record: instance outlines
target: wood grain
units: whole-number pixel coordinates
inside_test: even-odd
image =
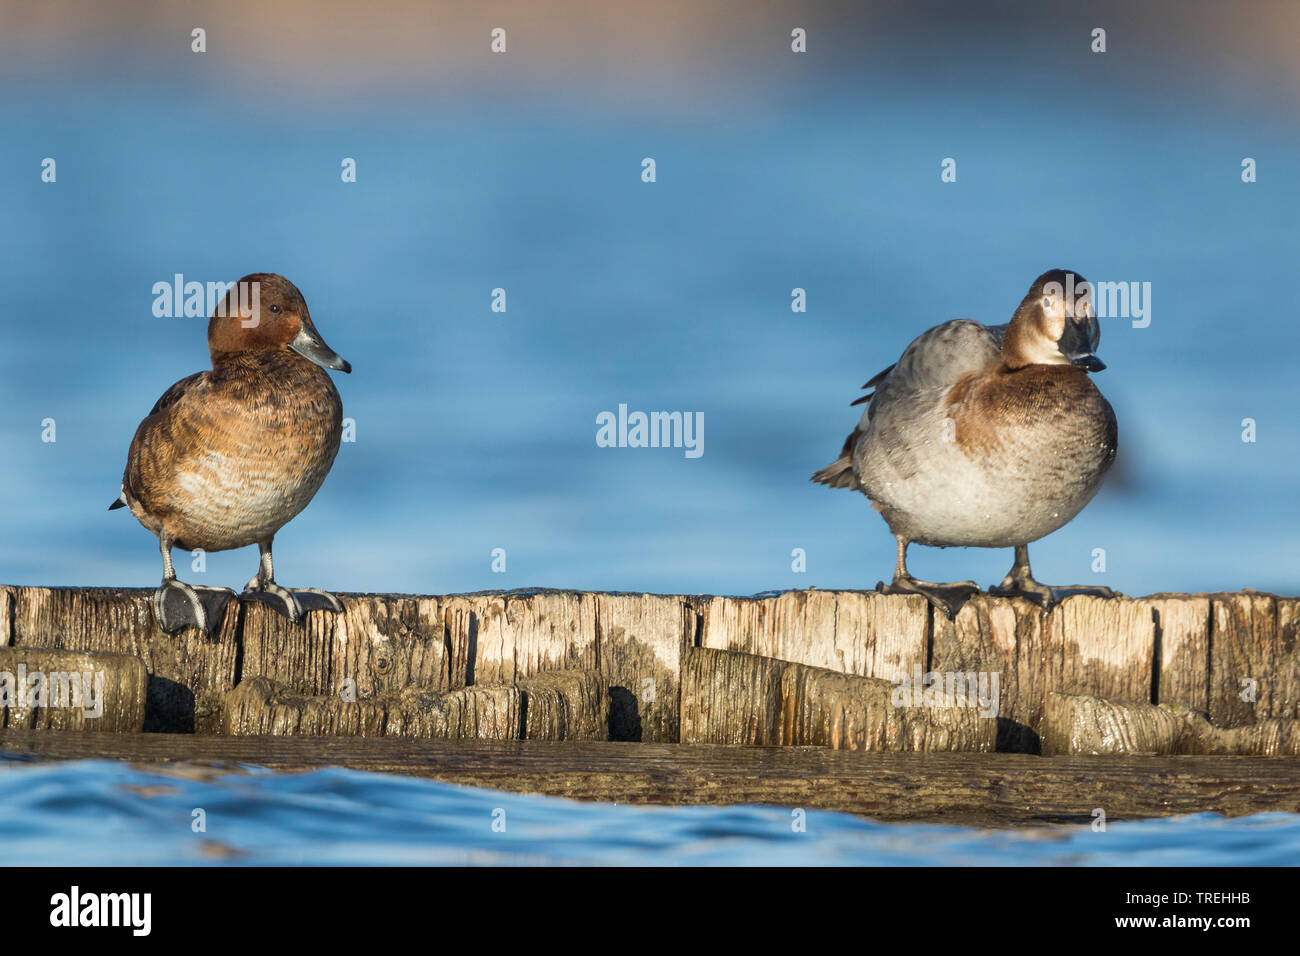
[[[143,731],[148,689],[148,674],[142,661],[136,656],[109,652],[72,651],[23,646],[19,647],[0,647],[0,726],[41,730],[89,730],[130,733]]]
[[[1041,757],[1019,754],[886,753],[808,748],[764,748],[646,743],[505,741],[453,741],[382,738],[234,737],[152,734],[108,734],[0,730],[0,749],[68,759],[119,759],[193,774],[197,765],[238,770],[243,763],[290,771],[307,770],[326,765],[426,777],[451,783],[589,800],[647,804],[762,804],[843,811],[882,820],[945,823],[1000,827],[1036,824],[1090,825],[1094,808],[1103,808],[1109,821],[1204,812],[1233,816],[1270,811],[1300,813],[1300,777],[1294,761],[1231,757]]]
[[[683,743],[777,746],[821,746],[836,749],[886,751],[993,751],[996,740],[997,719],[969,706],[930,706],[919,700],[895,698],[896,683],[738,652],[695,647],[687,652],[682,691]]]
[[[190,629],[175,635],[162,634],[152,619],[151,590],[0,587],[0,645],[122,653],[141,659],[149,675],[144,728],[151,731],[219,733],[231,726],[252,733],[266,718],[244,713],[232,722],[221,710],[230,700],[247,709],[260,698],[227,697],[237,686],[265,677],[281,704],[269,727],[371,735],[391,722],[423,734],[481,725],[489,735],[503,735],[514,717],[528,723],[527,681],[539,675],[570,671],[599,676],[605,700],[574,698],[538,697],[536,733],[591,736],[602,720],[610,739],[651,743],[685,739],[850,746],[877,746],[884,738],[855,721],[872,692],[847,677],[889,681],[912,675],[998,675],[997,749],[1038,753],[1049,693],[1084,695],[1126,705],[1175,705],[1208,715],[1210,729],[1224,731],[1300,717],[1300,600],[1253,592],[1103,599],[1076,595],[1047,612],[1027,600],[976,595],[951,622],[918,596],[812,589],[746,597],[604,593],[540,589],[455,595],[342,594],[343,615],[314,612],[295,625],[260,603],[231,601],[212,636]],[[827,671],[821,675],[733,661],[701,683],[712,688],[706,723],[697,713],[684,733],[684,664],[695,648],[742,654]],[[520,695],[516,713],[503,704],[496,717],[470,711],[423,710],[409,701],[476,688],[512,688]],[[1269,723],[1256,743],[1251,735],[1199,735],[1200,747],[1223,746],[1231,753],[1287,750],[1287,725]],[[923,746],[954,746],[922,729],[936,724],[907,723]],[[333,699],[370,703],[370,714],[339,711]]]

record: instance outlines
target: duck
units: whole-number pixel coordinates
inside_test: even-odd
[[[1070,522],[1094,497],[1117,454],[1117,416],[1090,376],[1107,368],[1097,355],[1101,332],[1092,305],[1091,285],[1074,272],[1054,268],[1037,277],[1006,324],[989,327],[969,319],[955,319],[926,330],[907,346],[898,361],[871,378],[862,388],[870,391],[850,404],[867,406],[835,461],[811,475],[812,482],[862,492],[881,515],[897,541],[896,568],[890,585],[877,584],[878,592],[920,594],[950,618],[980,587],[972,581],[939,583],[917,580],[907,570],[908,546],[1013,548],[1011,571],[988,593],[1005,597],[1026,597],[1046,609],[1073,593],[1114,596],[1109,588],[1078,585],[1051,587],[1034,580],[1027,546]]]
[[[325,343],[298,288],[281,274],[253,272],[232,285],[214,309],[206,336],[212,368],[185,377],[167,389],[136,429],[129,448],[119,496],[109,510],[126,507],[159,541],[164,577],[152,600],[158,625],[169,634],[192,625],[210,632],[223,617],[226,604],[236,594],[232,589],[194,586],[177,579],[171,556],[172,548],[217,552],[258,544],[260,565],[241,596],[263,602],[295,623],[311,610],[341,613],[344,607],[335,595],[313,588],[291,590],[275,582],[272,547],[276,534],[310,503],[329,472],[341,445],[343,401],[327,370],[351,373],[351,365]]]

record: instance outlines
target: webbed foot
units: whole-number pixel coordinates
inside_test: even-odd
[[[1067,597],[1080,594],[1108,598],[1115,597],[1114,592],[1109,587],[1075,585],[1053,587],[1039,583],[1033,578],[1028,561],[1027,546],[1019,546],[1016,550],[1016,557],[1013,566],[1000,584],[989,588],[989,595],[1008,598],[1023,597],[1039,605],[1043,610],[1048,611]]]
[[[301,588],[292,590],[300,606],[304,612],[316,610],[328,611],[334,613],[343,613],[344,608],[340,600],[331,593],[319,589],[309,588]]]
[[[255,578],[242,594],[241,598],[256,600],[266,604],[294,623],[300,622],[308,611],[328,611],[334,613],[342,613],[344,609],[340,601],[330,593],[317,589],[308,588],[300,589],[289,589],[281,586],[272,581],[259,583]]]
[[[242,599],[260,601],[295,623],[301,621],[304,611],[293,592],[273,582],[260,582],[254,579],[241,595]]]
[[[931,605],[952,620],[960,609],[969,599],[981,590],[974,581],[939,583],[918,580],[908,575],[896,575],[888,587],[882,582],[878,583],[876,589],[879,593],[892,594],[918,594],[925,597]]]
[[[159,627],[166,633],[175,633],[187,627],[197,627],[210,634],[221,624],[228,601],[236,594],[232,589],[216,587],[192,586],[172,578],[165,579],[153,596],[153,608]]]
[[[1048,611],[1067,598],[1074,595],[1088,595],[1112,599],[1116,595],[1110,588],[1099,586],[1046,586],[1035,581],[1026,586],[990,586],[988,590],[989,595],[1008,598],[1023,597],[1039,605],[1043,610]]]

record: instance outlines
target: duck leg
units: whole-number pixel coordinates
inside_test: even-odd
[[[910,542],[902,536],[895,535],[897,543],[897,560],[895,573],[890,585],[886,586],[881,582],[877,584],[877,592],[890,594],[911,593],[922,595],[935,607],[951,619],[965,602],[974,594],[979,592],[979,586],[973,581],[945,583],[936,583],[915,579],[906,569],[906,551]]]
[[[1039,583],[1034,579],[1030,568],[1027,545],[1020,545],[1015,548],[1015,556],[1013,566],[999,586],[989,588],[989,594],[1002,597],[1026,597],[1048,610],[1066,597],[1076,594],[1084,594],[1102,597],[1114,597],[1114,592],[1105,586],[1084,586],[1080,585],[1052,587]]]
[[[325,610],[341,614],[343,606],[332,594],[316,589],[288,589],[277,584],[274,580],[272,550],[272,538],[259,543],[260,560],[258,574],[250,580],[243,594],[245,598],[258,600],[267,604],[293,622],[299,622],[307,612],[313,610]]]
[[[159,539],[164,571],[163,582],[153,596],[154,613],[160,628],[166,633],[174,633],[190,626],[197,627],[210,634],[223,618],[226,604],[236,594],[229,588],[192,586],[177,579],[171,556],[173,541],[164,534],[160,534]]]

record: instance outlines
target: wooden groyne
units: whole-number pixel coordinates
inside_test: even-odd
[[[950,622],[918,596],[811,590],[745,597],[659,595],[538,590],[441,596],[343,595],[344,615],[313,613],[296,626],[257,602],[230,602],[215,634],[160,632],[152,618],[149,590],[0,587],[0,671],[69,670],[68,651],[90,656],[109,679],[109,712],[95,722],[71,708],[8,706],[5,726],[238,735],[321,735],[827,746],[840,749],[1055,753],[1210,753],[1296,755],[1300,701],[1299,600],[1254,592],[1105,599],[1077,595],[1047,613],[1025,600],[976,596]],[[955,678],[966,700],[922,699],[921,687]],[[996,675],[996,698],[974,701],[979,682]],[[913,695],[900,702],[896,692],[903,678]]]
[[[294,769],[330,764],[426,775],[450,781],[591,799],[684,803],[766,802],[847,810],[885,819],[930,819],[992,824],[1085,821],[1098,806],[1114,817],[1202,811],[1300,810],[1300,651],[1295,644],[1300,600],[1253,592],[1102,599],[1077,595],[1047,613],[1025,600],[976,596],[950,621],[917,596],[810,590],[738,598],[536,590],[439,596],[342,595],[343,615],[312,613],[296,626],[260,603],[231,601],[214,632],[161,633],[152,617],[151,591],[0,586],[0,750],[155,761],[234,761]],[[102,674],[95,713],[69,699],[71,674]],[[18,674],[51,677],[46,698],[16,695]]]

